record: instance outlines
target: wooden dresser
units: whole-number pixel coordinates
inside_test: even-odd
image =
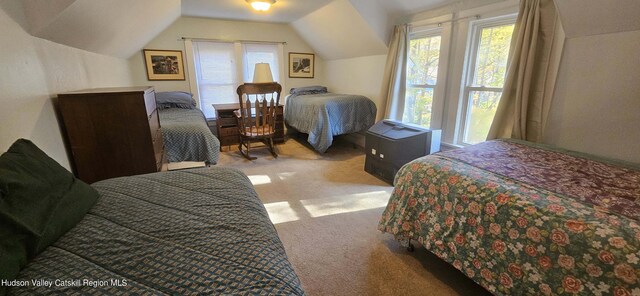
[[[223,147],[232,145],[239,144],[239,136],[237,116],[233,113],[240,108],[238,103],[231,103],[229,104],[214,104],[212,105],[216,113],[216,122],[218,137],[221,144],[220,149],[222,152]],[[283,105],[281,104],[277,106],[275,123],[276,127],[276,131],[274,139],[274,142],[279,143],[284,143],[284,128]]]
[[[91,183],[110,178],[148,173],[160,171],[166,163],[163,139],[156,105],[154,88],[146,87],[108,88],[89,89],[65,93],[58,95],[58,104],[68,145],[72,154],[72,163],[76,176],[87,183]]]

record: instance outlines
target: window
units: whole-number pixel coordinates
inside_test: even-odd
[[[208,119],[216,118],[211,104],[237,103],[238,99],[236,89],[242,82],[252,82],[255,63],[269,63],[274,81],[282,83],[280,76],[283,49],[282,45],[275,44],[228,42],[193,41],[194,64],[196,81],[192,87],[192,91],[198,98],[200,108]]]
[[[251,82],[253,79],[254,68],[256,63],[268,63],[272,71],[274,81],[279,81],[279,62],[278,46],[273,44],[243,44],[244,54],[244,82]]]
[[[236,72],[236,63],[234,43],[200,42],[193,42],[196,71],[197,83],[201,108],[204,113],[206,118],[214,118],[214,111],[210,106],[215,103],[233,103],[237,101],[237,97],[236,90],[238,83]]]
[[[515,18],[511,16],[506,18],[478,21],[472,24],[470,39],[467,51],[466,76],[462,98],[461,132],[458,141],[464,144],[475,144],[485,140],[494,117],[502,92],[506,73],[508,56],[510,48],[511,37],[514,29]]]
[[[433,30],[425,32],[411,34],[408,51],[407,70],[407,83],[405,99],[405,103],[402,121],[427,127],[431,127],[432,112],[434,93],[437,81],[438,72],[438,68],[440,60],[441,36],[440,30]]]

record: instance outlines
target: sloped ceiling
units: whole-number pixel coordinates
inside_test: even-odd
[[[563,28],[567,38],[571,38],[594,35],[619,32],[640,30],[640,0],[556,0],[555,2],[559,12]]]
[[[372,28],[351,3],[347,0],[334,0],[333,2],[313,12],[298,20],[291,23],[293,27],[308,44],[324,59],[339,59],[364,56],[386,54],[387,48],[385,41]]]
[[[395,11],[389,10],[384,7],[381,3],[388,3],[392,1],[351,0],[350,0],[349,2],[358,12],[360,17],[363,18],[373,32],[382,40],[385,45],[388,44],[390,33],[391,35],[392,19],[395,15]]]
[[[266,12],[260,12],[253,10],[247,2],[243,0],[182,0],[182,15],[189,16],[222,19],[284,23],[289,23],[296,20],[313,11],[331,2],[333,0],[279,0]]]
[[[45,27],[70,5],[74,3],[77,0],[53,0],[49,1],[27,0],[23,0],[22,2],[25,11],[30,12],[26,16],[30,32],[35,32],[39,31]]]
[[[412,14],[437,7],[456,2],[460,2],[462,0],[380,0],[378,1],[386,10],[395,15],[405,15]]]
[[[123,58],[128,58],[139,51],[142,47],[179,17],[181,13],[180,0],[110,0],[106,1],[86,0],[56,0],[52,1],[32,0],[25,0],[24,5],[25,15],[30,27],[30,31],[32,35],[59,43],[97,53]]]
[[[372,55],[385,54],[394,16],[406,14],[416,9],[424,9],[445,3],[455,2],[457,0],[278,0],[268,13],[254,12],[245,0],[42,0],[0,0],[4,2],[15,1],[22,10],[21,25],[34,36],[70,46],[102,54],[123,58],[128,58],[136,53],[158,34],[172,23],[181,15],[228,19],[288,23],[309,43],[320,56],[329,59],[337,59]]]
[[[21,8],[19,23],[34,36],[89,51],[122,58],[128,58],[137,52],[181,15],[231,19],[289,23],[314,49],[322,57],[328,60],[385,54],[394,19],[445,5],[461,5],[468,3],[503,1],[499,0],[326,0],[278,0],[269,13],[258,13],[250,10],[245,0],[26,0],[0,0],[0,4],[13,1],[18,4],[8,6]],[[626,31],[640,30],[640,18],[636,15],[640,8],[640,0],[555,0],[567,38]]]

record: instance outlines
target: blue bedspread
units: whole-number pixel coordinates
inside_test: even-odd
[[[219,167],[202,169],[174,171],[110,179],[91,184],[100,194],[98,201],[81,222],[38,256],[23,269],[17,279],[30,282],[35,279],[60,280],[52,288],[30,284],[22,287],[11,287],[7,295],[305,295],[300,282],[288,260],[285,250],[272,223],[250,180],[241,171]]]
[[[216,164],[219,157],[220,142],[212,133],[209,128],[202,112],[198,109],[168,108],[170,109],[159,109],[160,120],[166,152],[169,162],[196,161],[203,161],[210,164]]]
[[[285,120],[288,125],[301,132],[308,134],[308,142],[319,152],[324,153],[331,145],[333,141],[333,136],[357,132],[365,130],[374,124],[377,110],[374,102],[366,97],[358,95],[351,95],[328,93],[321,94],[299,95],[292,95],[287,98],[285,106]]]

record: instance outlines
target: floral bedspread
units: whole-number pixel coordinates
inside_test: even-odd
[[[493,141],[450,152],[420,158],[404,166],[397,174],[395,189],[378,225],[381,231],[393,234],[399,239],[413,239],[493,293],[499,295],[525,294],[530,295],[580,294],[595,295],[640,295],[640,218],[637,211],[640,198],[638,183],[639,170],[618,167],[579,156],[511,141]],[[570,171],[580,171],[571,177]],[[607,188],[598,191],[599,185]]]

